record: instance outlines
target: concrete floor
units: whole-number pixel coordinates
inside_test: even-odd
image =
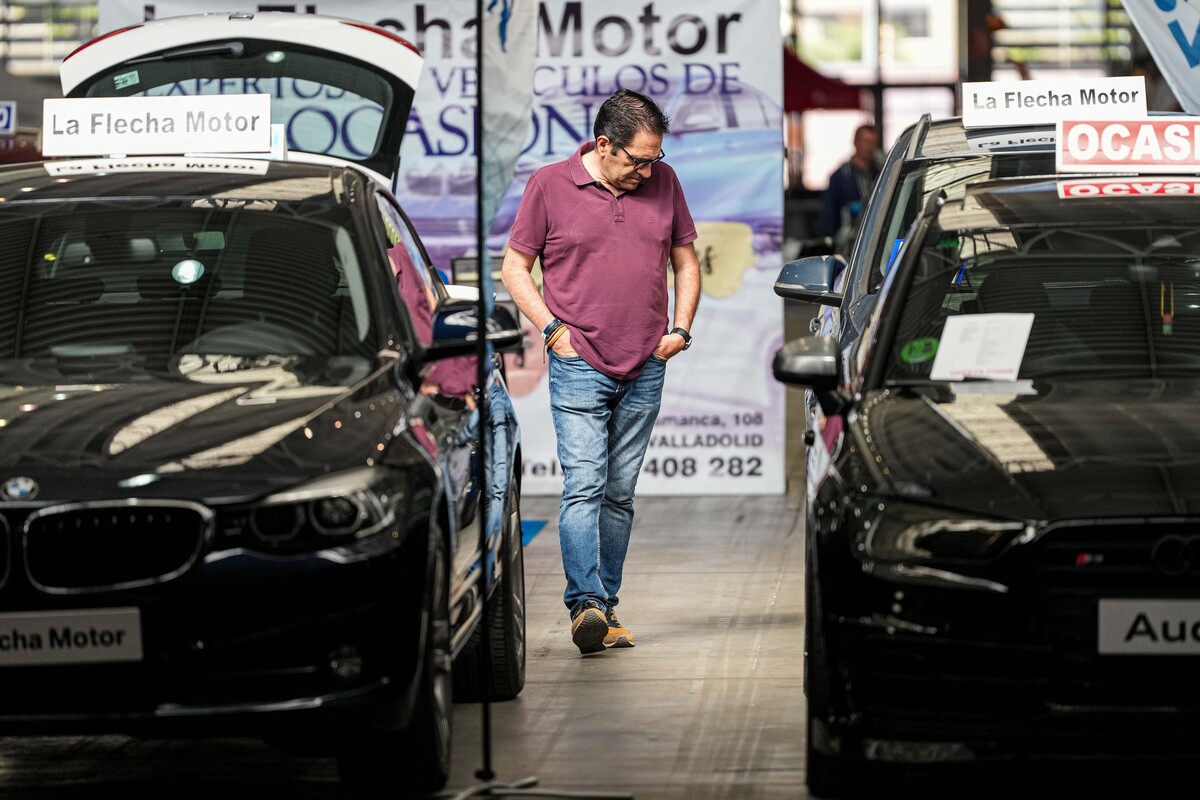
[[[621,620],[635,635],[636,647],[582,658],[570,640],[569,620],[561,599],[564,586],[557,535],[558,496],[523,498],[524,520],[546,520],[546,525],[528,544],[525,554],[527,605],[527,685],[519,698],[490,706],[491,770],[501,784],[535,777],[537,790],[594,796],[635,797],[641,800],[763,800],[809,798],[804,782],[805,709],[802,685],[803,639],[803,525],[804,471],[802,391],[787,391],[787,495],[689,498],[639,497],[622,593]],[[482,706],[456,705],[453,769],[447,796],[462,795],[481,783],[476,774],[484,764]],[[788,301],[784,305],[785,337],[803,336],[817,307]]]
[[[673,800],[804,798],[803,601],[803,525],[796,502],[784,496],[692,498],[640,498],[622,592],[621,619],[635,634],[636,646],[582,658],[570,640],[568,617],[560,599],[564,586],[557,537],[557,497],[525,498],[524,518],[549,520],[526,548],[528,651],[526,688],[516,700],[490,705],[492,769],[501,783],[535,776],[538,789],[595,795]],[[457,705],[451,794],[480,783],[474,774],[483,765],[481,705]]]

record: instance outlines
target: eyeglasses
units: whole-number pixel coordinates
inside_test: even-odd
[[[635,170],[639,170],[644,167],[657,163],[665,158],[665,152],[661,150],[658,156],[650,159],[640,159],[635,157],[627,150],[622,146],[613,144],[614,147],[623,151],[631,161],[631,165]]]

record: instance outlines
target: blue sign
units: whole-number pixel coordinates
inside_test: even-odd
[[[17,116],[16,103],[13,101],[0,101],[0,135],[10,135],[15,133],[17,124]]]

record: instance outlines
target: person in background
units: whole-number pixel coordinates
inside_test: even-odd
[[[863,124],[856,128],[853,140],[854,151],[850,158],[831,174],[827,187],[822,195],[821,218],[821,235],[833,238],[834,252],[847,255],[853,243],[862,209],[881,171],[880,153],[881,137],[879,132],[873,125]]]
[[[635,644],[633,635],[615,615],[634,518],[634,490],[659,410],[668,360],[688,349],[701,286],[700,266],[693,243],[698,236],[680,184],[661,148],[670,121],[650,97],[621,88],[601,105],[594,122],[594,141],[586,142],[568,159],[542,167],[529,181],[520,203],[502,268],[502,280],[523,315],[541,331],[549,363],[550,401],[564,483],[558,518],[565,582],[564,602],[570,615],[573,642],[584,655]],[[674,273],[674,316],[669,316],[668,264]],[[540,256],[543,286],[540,294],[531,273]]]

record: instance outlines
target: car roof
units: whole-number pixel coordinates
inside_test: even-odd
[[[290,149],[332,154],[390,178],[398,167],[400,148],[424,60],[412,44],[382,27],[331,16],[285,12],[205,13],[153,20],[106,33],[80,46],[64,59],[59,70],[64,97],[112,97],[151,94],[177,95],[266,94],[271,97],[272,123],[286,124]],[[335,135],[317,135],[295,142],[293,126],[300,117],[313,126],[327,119],[342,127]],[[315,110],[298,86],[321,86],[321,108]],[[339,98],[344,105],[336,112],[330,110]],[[342,140],[357,135],[351,146]]]
[[[1143,185],[1148,190],[1171,186],[1193,188],[1195,178],[1176,175],[1148,175],[1096,178],[1085,176],[1058,175],[1049,177],[1033,176],[1011,176],[973,183],[964,192],[962,199],[946,203],[938,214],[939,225],[945,230],[989,229],[1023,225],[1046,226],[1077,226],[1097,228],[1137,228],[1152,230],[1157,226],[1193,225],[1195,214],[1195,194],[1165,191],[1124,191],[1112,194],[1099,192],[1076,196],[1064,193],[1063,186],[1075,181],[1093,183],[1101,181]]]
[[[960,116],[932,121],[926,117],[911,127],[912,135],[917,138],[910,145],[910,159],[931,159],[987,155],[1005,152],[1053,152],[1055,141],[1055,124],[1047,124],[995,127],[971,130],[964,127]]]

